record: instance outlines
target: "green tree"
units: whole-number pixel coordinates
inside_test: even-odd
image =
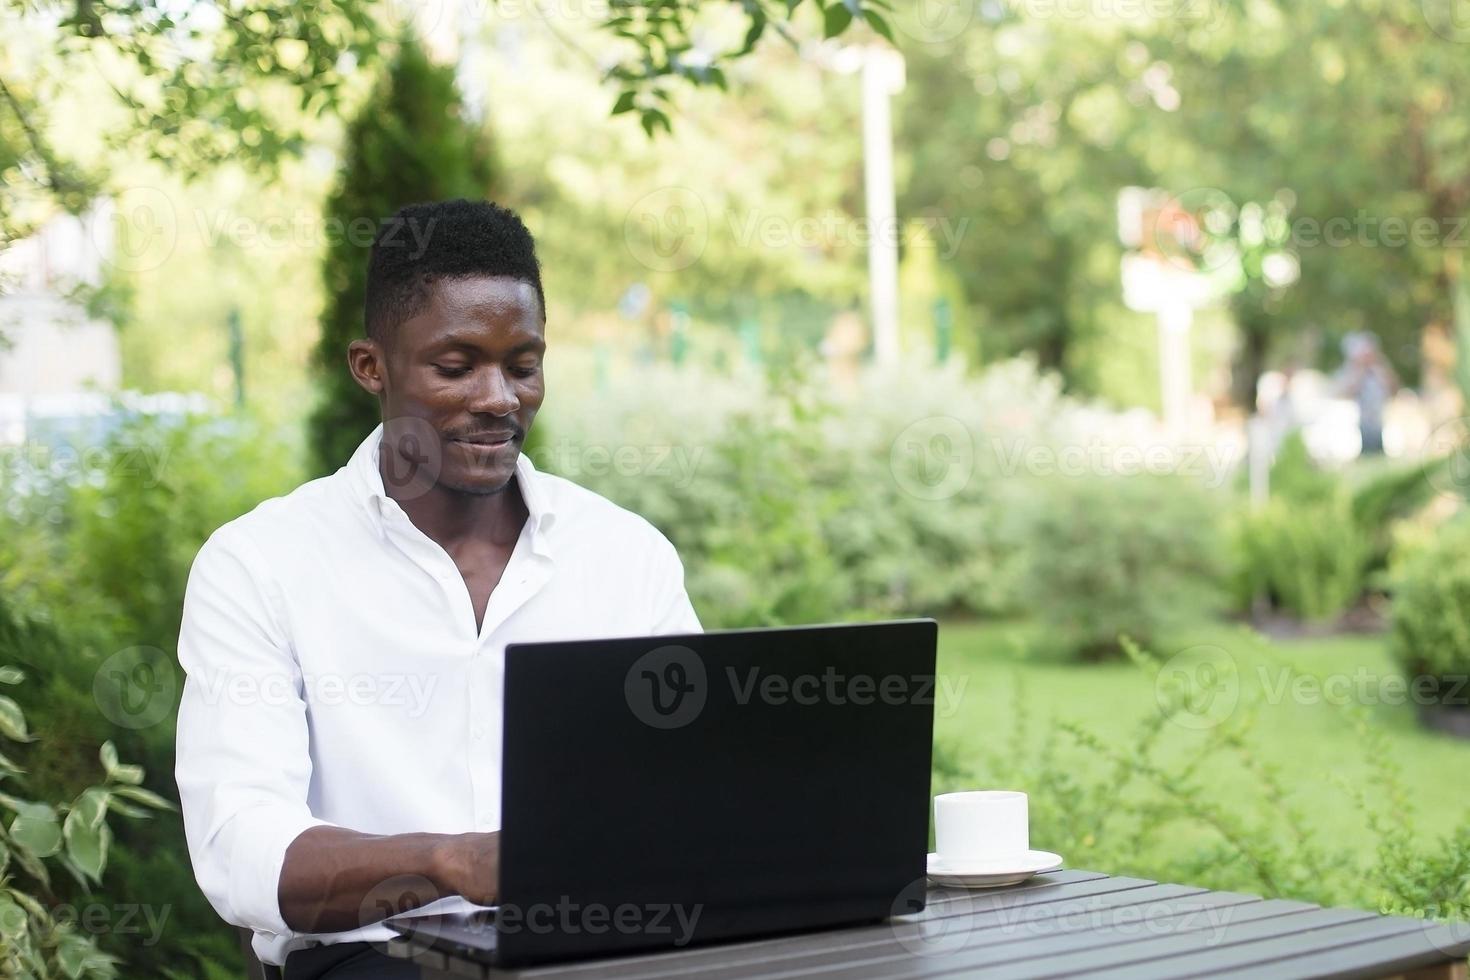
[[[344,464],[355,447],[379,421],[377,401],[359,388],[345,367],[346,348],[351,341],[364,335],[363,310],[370,239],[362,233],[407,203],[463,197],[496,197],[496,171],[490,144],[480,124],[468,117],[456,86],[453,68],[433,64],[417,42],[405,35],[395,57],[370,98],[349,128],[339,181],[326,206],[327,227],[344,231],[334,236],[324,259],[325,306],[314,360],[319,379],[319,400],[310,418],[308,434],[312,467],[325,474]]]
[[[103,76],[122,113],[122,121],[88,117],[105,143],[142,152],[191,177],[229,160],[272,172],[279,161],[299,154],[311,141],[314,120],[350,111],[360,95],[359,78],[377,69],[402,27],[393,16],[403,7],[380,0],[241,0],[227,4],[140,0],[65,0],[54,6],[26,0],[0,0],[0,178],[8,194],[0,199],[0,249],[28,232],[47,208],[19,206],[28,199],[75,211],[108,187],[107,174],[77,165],[83,155],[60,153],[49,135],[56,96],[82,73]],[[801,34],[891,36],[887,0],[612,0],[596,23],[603,37],[597,60],[611,113],[636,116],[646,134],[670,129],[681,87],[727,87],[725,67],[756,51],[763,38],[778,36],[797,47],[796,18],[809,14]]]

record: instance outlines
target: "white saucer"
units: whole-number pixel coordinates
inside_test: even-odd
[[[991,888],[1017,884],[1037,874],[1060,870],[1064,860],[1058,855],[1050,852],[1031,850],[1011,858],[983,861],[945,862],[936,852],[928,855],[927,873],[931,882],[941,886],[965,888]]]

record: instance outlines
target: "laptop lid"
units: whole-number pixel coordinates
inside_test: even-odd
[[[937,625],[932,619],[891,622],[730,631],[656,637],[508,645],[506,649],[501,874],[497,959],[510,965],[869,921],[922,908],[927,844]]]

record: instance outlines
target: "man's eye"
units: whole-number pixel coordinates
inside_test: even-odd
[[[435,364],[434,367],[440,374],[446,377],[459,377],[469,373],[470,367],[463,365],[445,365]]]
[[[532,364],[530,365],[518,365],[512,368],[512,372],[521,377],[530,377],[535,375],[539,370],[539,365]]]

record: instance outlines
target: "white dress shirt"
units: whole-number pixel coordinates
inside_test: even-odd
[[[504,647],[512,642],[697,632],[701,629],[684,588],[682,564],[670,542],[646,520],[567,480],[537,471],[523,454],[515,473],[529,516],[477,630],[469,592],[451,556],[416,527],[384,489],[378,467],[379,426],[341,470],[267,502],[215,532],[198,554],[189,577],[178,651],[186,679],[178,716],[176,774],[189,850],[198,884],[224,920],[255,930],[253,947],[263,962],[279,964],[308,938],[289,929],[281,916],[277,892],[285,850],[303,830],[325,823],[371,834],[492,832],[500,827]],[[387,927],[375,925],[349,932],[308,937],[325,942],[389,938]]]

